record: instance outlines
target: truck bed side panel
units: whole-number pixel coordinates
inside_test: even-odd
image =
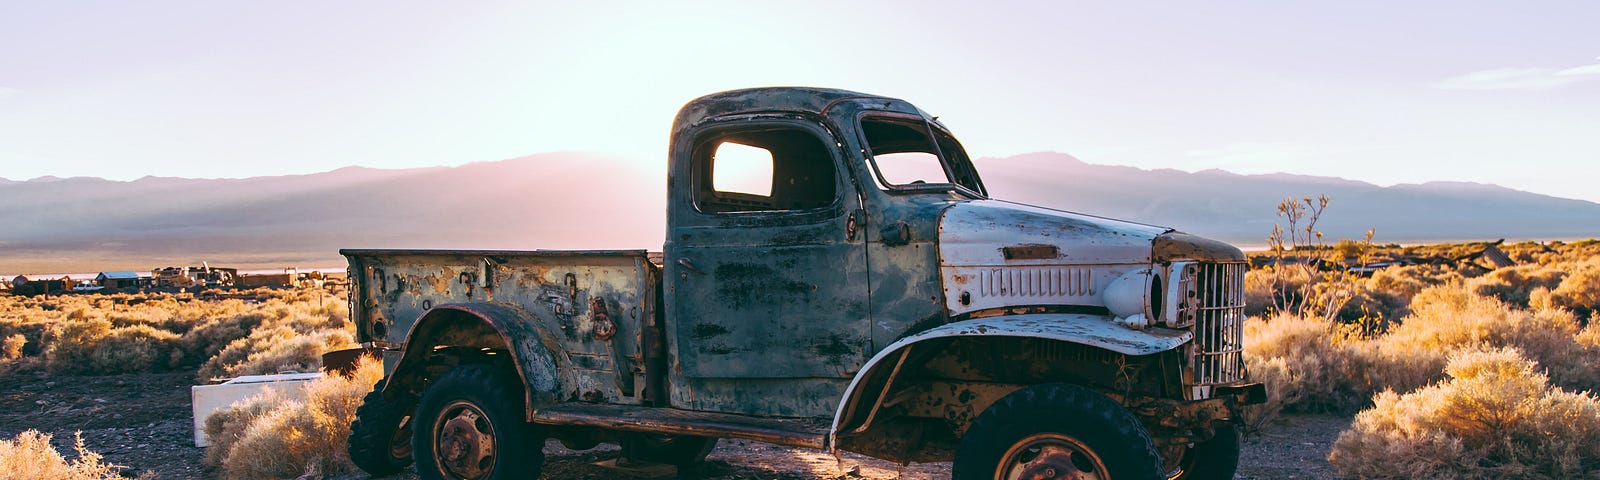
[[[431,307],[450,303],[483,302],[507,304],[543,314],[543,328],[559,337],[563,352],[554,352],[563,377],[581,378],[585,391],[564,392],[578,400],[636,403],[643,387],[642,324],[656,314],[653,288],[658,288],[659,268],[649,262],[644,251],[543,251],[341,250],[350,261],[352,314],[361,342],[388,342],[401,347],[414,323]]]

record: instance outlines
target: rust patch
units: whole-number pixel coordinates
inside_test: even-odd
[[[1058,246],[1045,244],[1027,244],[1023,245],[1008,246],[1001,248],[1002,253],[1005,260],[1052,260],[1060,257],[1060,251]]]

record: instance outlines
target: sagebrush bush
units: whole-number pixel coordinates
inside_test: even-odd
[[[87,320],[71,320],[57,324],[53,330],[49,348],[45,353],[47,369],[57,372],[82,373],[120,373],[152,371],[172,366],[172,348],[178,338],[176,334],[144,325],[114,328],[109,320],[102,318],[92,318]]]
[[[1507,303],[1523,307],[1529,306],[1530,294],[1537,289],[1549,289],[1556,288],[1568,274],[1563,270],[1535,264],[1530,264],[1497,269],[1470,280],[1466,284],[1471,291],[1477,295],[1493,297]]]
[[[1600,259],[1592,259],[1581,264],[1574,265],[1572,274],[1567,276],[1560,284],[1550,291],[1550,297],[1549,306],[1568,309],[1591,320],[1594,312],[1600,308]]]
[[[52,436],[35,430],[25,430],[12,439],[0,439],[0,480],[110,480],[123,478],[119,473],[123,467],[103,462],[101,456],[85,447],[81,437],[76,437],[75,448],[79,458],[71,461],[66,460],[50,443]]]
[[[1446,369],[1449,380],[1402,395],[1387,390],[1375,397],[1374,406],[1359,413],[1349,429],[1340,434],[1328,459],[1343,477],[1377,479],[1439,478],[1444,479],[1512,479],[1581,478],[1600,470],[1600,401],[1587,394],[1576,394],[1548,385],[1548,378],[1514,348],[1485,351],[1464,351],[1452,355]]]
[[[1258,427],[1281,410],[1302,411],[1320,411],[1352,409],[1367,398],[1367,386],[1362,384],[1364,370],[1363,359],[1354,349],[1358,348],[1340,326],[1322,319],[1281,314],[1265,319],[1253,318],[1246,320],[1244,352],[1248,369],[1253,379],[1268,384],[1269,403],[1249,408],[1247,419],[1251,426]]]
[[[215,363],[207,374],[226,375],[227,366],[245,362],[253,353],[275,350],[258,356],[254,366],[239,367],[252,373],[272,373],[268,370],[309,370],[320,364],[307,360],[311,343],[342,346],[348,344],[333,330],[353,333],[345,303],[330,294],[315,290],[258,290],[242,292],[259,296],[260,302],[247,302],[239,299],[203,300],[184,294],[154,293],[97,295],[68,295],[46,298],[0,296],[0,340],[20,335],[20,362],[9,362],[7,368],[47,368],[53,371],[71,373],[130,373],[178,368],[192,368]],[[272,338],[283,340],[304,335],[312,337],[274,348],[263,344],[236,352],[224,362],[209,362],[229,345],[258,331],[284,329],[292,334]],[[0,356],[8,353],[0,347]]]
[[[14,360],[22,357],[24,348],[27,343],[26,337],[21,334],[13,334],[0,341],[0,358],[7,360]]]
[[[1442,367],[1445,357],[1452,352],[1470,349],[1514,347],[1539,365],[1559,385],[1575,389],[1600,389],[1600,350],[1578,343],[1579,324],[1571,314],[1556,310],[1531,311],[1515,308],[1497,299],[1474,294],[1458,285],[1429,287],[1417,295],[1412,304],[1412,314],[1387,334],[1376,339],[1378,351],[1392,358],[1409,357],[1433,362]],[[1399,389],[1412,386],[1391,384],[1383,386]]]
[[[305,475],[313,478],[354,471],[346,452],[350,425],[363,398],[383,375],[382,362],[367,358],[360,361],[349,377],[331,375],[309,382],[303,386],[307,398],[303,401],[287,401],[271,396],[254,397],[214,414],[204,427],[214,442],[206,454],[206,464],[224,478],[296,478]]]
[[[201,383],[214,378],[236,377],[242,375],[269,374],[289,371],[310,372],[321,368],[321,354],[330,351],[355,347],[354,336],[347,330],[318,330],[303,334],[288,327],[277,327],[269,329],[258,330],[245,337],[234,341],[202,365],[196,374]]]

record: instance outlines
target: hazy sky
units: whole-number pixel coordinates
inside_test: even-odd
[[[828,86],[902,97],[943,118],[976,157],[1049,150],[1069,153],[1091,163],[1248,173],[1284,172],[1338,176],[1386,185],[1441,180],[1488,182],[1553,195],[1600,202],[1600,8],[1600,2],[1036,2],[453,2],[345,1],[323,2],[8,2],[0,4],[0,177],[81,176],[132,179],[143,176],[232,177],[319,172],[352,165],[392,168],[458,164],[565,150],[613,152],[638,161],[641,169],[662,169],[670,122],[678,106],[697,96],[726,89],[772,85]]]

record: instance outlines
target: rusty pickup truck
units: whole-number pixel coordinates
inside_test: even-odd
[[[610,442],[621,445],[619,465],[669,464],[691,473],[721,437],[856,453],[903,463],[951,461],[956,480],[1037,478],[1230,479],[1238,464],[1240,407],[1263,401],[1263,386],[1248,381],[1241,352],[1246,258],[1236,247],[1165,228],[992,199],[960,143],[938,120],[904,100],[828,88],[757,88],[713,94],[691,101],[677,115],[670,140],[666,239],[663,250],[562,251],[342,250],[350,268],[352,316],[364,348],[384,358],[386,376],[365,399],[352,426],[349,454],[358,466],[375,475],[396,472],[414,461],[420,477],[459,479],[537,478],[547,438],[579,450]]]

